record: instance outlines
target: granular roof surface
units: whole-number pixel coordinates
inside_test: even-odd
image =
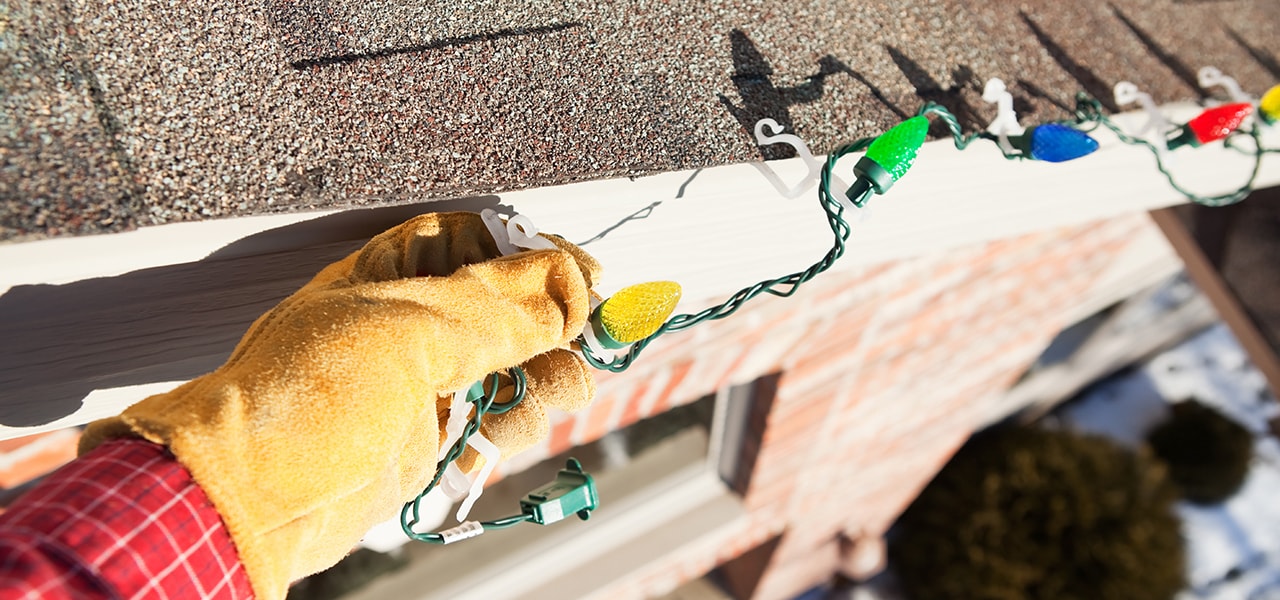
[[[757,119],[771,117],[824,151],[852,138],[879,133],[930,99],[952,106],[968,129],[983,127],[994,112],[979,98],[984,80],[999,76],[1009,83],[1024,123],[1064,117],[1078,89],[1097,95],[1112,109],[1111,86],[1130,79],[1161,102],[1201,98],[1194,70],[1214,64],[1256,95],[1280,80],[1280,62],[1271,47],[1280,31],[1280,4],[1274,0],[1101,0],[1002,2],[985,0],[797,1],[632,0],[612,2],[361,0],[75,1],[8,0],[0,9],[0,239],[18,240],[116,230],[172,221],[329,207],[395,203],[762,159],[750,130]]]

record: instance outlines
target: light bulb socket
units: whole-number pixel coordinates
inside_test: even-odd
[[[466,402],[471,403],[475,403],[485,396],[484,382],[482,380],[474,383],[468,390],[466,394]]]
[[[1033,158],[1032,145],[1033,133],[1036,127],[1031,127],[1019,135],[1011,135],[1006,138],[1011,146],[1018,152],[1019,156],[1027,158]]]
[[[846,194],[855,205],[862,206],[856,198],[865,196],[865,188],[855,194],[854,190],[862,186],[869,185],[878,194],[885,194],[896,181],[893,174],[873,159],[863,155],[856,163],[853,170],[858,179]]]
[[[845,193],[845,197],[840,202],[846,211],[854,211],[861,208],[866,204],[873,189],[872,182],[866,178],[859,176]]]
[[[601,319],[603,303],[592,312],[590,317],[587,329],[583,334],[592,336],[599,345],[610,350],[617,350],[627,347],[629,344],[617,341],[613,336],[609,334]]]
[[[1202,146],[1201,142],[1194,132],[1190,127],[1184,125],[1178,131],[1177,135],[1167,139],[1166,145],[1169,150],[1174,150],[1184,146],[1197,147]]]

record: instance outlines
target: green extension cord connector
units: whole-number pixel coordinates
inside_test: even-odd
[[[593,477],[584,471],[578,460],[571,458],[567,460],[566,468],[559,471],[554,481],[529,493],[520,502],[522,513],[528,517],[531,522],[544,525],[560,521],[568,515],[576,513],[580,519],[587,520],[591,512],[597,508],[599,501]]]

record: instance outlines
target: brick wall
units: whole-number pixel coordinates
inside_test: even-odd
[[[545,451],[558,452],[644,417],[708,394],[727,384],[743,383],[777,372],[775,396],[765,405],[759,437],[743,443],[754,462],[743,501],[750,516],[729,534],[675,548],[660,563],[608,589],[601,597],[642,597],[662,593],[766,544],[769,552],[755,554],[744,578],[726,571],[738,597],[787,598],[833,577],[854,539],[875,541],[974,429],[983,425],[984,409],[1009,387],[1067,323],[1066,315],[1087,296],[1101,273],[1140,231],[1153,226],[1145,214],[1053,230],[912,259],[820,276],[791,298],[761,298],[731,318],[656,342],[627,373],[599,376],[599,397],[589,410],[577,416],[561,416]]]

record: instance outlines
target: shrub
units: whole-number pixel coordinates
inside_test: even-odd
[[[1155,454],[1167,464],[1171,478],[1187,500],[1201,504],[1218,503],[1235,494],[1243,484],[1248,473],[1253,453],[1253,438],[1249,431],[1239,424],[1200,402],[1192,400],[1174,404],[1170,417],[1151,432],[1147,439]]]
[[[909,597],[921,600],[970,599],[1070,599],[1109,600],[1164,599],[1173,597],[1185,584],[1183,550],[1178,520],[1171,507],[1177,496],[1162,467],[1145,454],[1128,451],[1106,440],[1058,431],[1019,428],[996,430],[979,435],[961,449],[902,516],[890,541],[890,561]]]

